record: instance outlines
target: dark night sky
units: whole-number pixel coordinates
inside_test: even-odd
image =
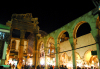
[[[55,1],[50,2],[52,1],[38,2],[31,1],[25,2],[26,1],[22,2],[13,2],[5,4],[5,3],[0,6],[0,22],[1,24],[5,24],[8,20],[11,20],[11,17],[13,13],[19,13],[17,14],[28,13],[32,13],[33,18],[34,17],[38,17],[39,21],[38,19],[39,22],[40,30],[42,30],[48,33],[49,33],[63,26],[69,22],[73,20],[86,13],[95,8],[94,3],[93,5],[92,0],[79,0],[81,1],[75,0],[68,0],[68,1],[66,0],[65,3],[63,0],[63,2],[61,1],[57,2],[59,1],[53,2]]]

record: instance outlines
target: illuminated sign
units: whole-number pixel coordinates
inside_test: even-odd
[[[91,51],[92,56],[93,55],[97,55],[97,51]]]

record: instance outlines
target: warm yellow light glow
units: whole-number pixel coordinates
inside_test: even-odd
[[[13,64],[12,59],[9,59],[9,65],[10,63]]]
[[[87,61],[87,63],[90,59],[92,55],[91,56],[91,51],[88,51],[85,55],[85,61]]]
[[[31,58],[27,59],[26,65],[27,64],[31,66],[33,62],[33,60],[34,59]]]
[[[51,58],[47,57],[47,62],[48,66],[50,63],[50,59]]]
[[[43,65],[45,64],[45,59],[44,58],[40,58],[40,64]]]
[[[30,60],[30,65],[32,65],[32,60]]]
[[[70,63],[67,63],[67,67],[69,68],[74,66],[73,65],[72,62],[68,62]]]
[[[82,60],[77,60],[77,66],[82,67],[83,65],[81,64],[83,64]]]
[[[9,61],[9,63],[7,63],[13,65],[13,63],[16,67],[17,65],[17,61],[12,61],[12,58],[10,58]]]

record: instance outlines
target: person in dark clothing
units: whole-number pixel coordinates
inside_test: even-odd
[[[38,64],[37,69],[40,69],[40,66]]]
[[[63,69],[68,69],[65,65],[65,68]]]
[[[62,69],[64,69],[63,64],[61,68]]]
[[[35,67],[36,66],[32,65],[32,68],[35,69]]]
[[[53,68],[51,64],[50,69],[54,69]]]

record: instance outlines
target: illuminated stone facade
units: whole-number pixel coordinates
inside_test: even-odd
[[[99,39],[100,34],[98,37],[99,31],[99,25],[100,21],[99,20],[98,15],[91,15],[93,10],[89,12],[76,19],[72,21],[60,28],[52,32],[46,36],[40,39],[39,39],[37,47],[38,46],[39,48],[39,44],[42,42],[44,43],[45,59],[45,64],[46,62],[45,66],[47,69],[48,65],[53,65],[54,62],[55,64],[56,62],[55,66],[60,67],[60,65],[65,65],[70,68],[76,69],[77,66],[84,67],[90,67],[92,66],[97,67],[99,68],[100,58],[100,50],[98,41],[100,38]],[[49,58],[48,55],[49,48],[47,47],[50,47],[50,44],[53,44],[55,48],[55,52],[53,54],[55,54],[54,60],[55,59],[53,63],[53,61],[52,57]],[[82,34],[81,36],[78,36],[78,33],[86,31],[89,30],[86,34]],[[91,51],[97,51],[97,56],[96,54],[94,55],[91,54]],[[78,32],[81,27],[84,28]],[[67,32],[68,34],[68,36],[64,33]],[[49,56],[52,55],[52,54],[49,54]],[[87,29],[86,27],[87,25]],[[49,64],[48,62],[49,60]],[[82,31],[83,30],[85,31]]]
[[[14,58],[17,60],[18,60],[18,53],[19,51],[20,42],[20,38],[13,38],[12,36],[11,41],[10,47],[11,45],[10,49],[10,53],[9,58]],[[27,56],[27,52],[28,44],[28,40],[25,39],[24,42],[23,46],[24,45],[23,51],[24,55],[23,54],[24,57]],[[17,58],[16,58],[14,57],[17,57]]]
[[[60,67],[60,65],[65,65],[70,68],[76,69],[78,67],[76,66],[84,67],[88,67],[92,66],[100,68],[100,66],[98,65],[100,62],[100,50],[99,45],[100,41],[100,35],[99,31],[100,27],[99,25],[100,23],[98,15],[92,15],[93,10],[91,10],[91,11],[74,20],[60,28],[48,34],[48,35],[41,38],[40,38],[39,29],[37,19],[36,17],[36,22],[35,20],[34,22],[35,18],[32,18],[31,14],[14,14],[11,21],[8,21],[7,25],[11,27],[11,32],[13,28],[14,29],[21,30],[21,34],[22,32],[20,39],[15,39],[15,42],[13,38],[11,38],[12,44],[12,49],[18,49],[18,48],[17,44],[15,47],[16,42],[18,44],[17,42],[20,42],[19,48],[20,46],[18,57],[20,62],[21,61],[22,61],[23,56],[23,53],[25,50],[24,45],[26,45],[28,42],[28,40],[25,40],[24,36],[26,31],[29,32],[33,33],[33,34],[35,38],[32,40],[34,40],[33,47],[33,65],[37,66],[38,65],[45,65],[45,68],[47,69],[49,64],[57,67]],[[94,55],[91,54],[92,51],[96,51],[97,52],[97,56],[96,54]],[[27,41],[26,44],[24,44],[24,40],[25,41]],[[83,32],[85,31],[87,33],[83,34]],[[79,36],[78,34],[82,34],[82,35]],[[22,62],[21,63],[20,68],[22,64]],[[24,49],[24,51],[23,50],[21,49]],[[27,54],[27,49],[26,52]]]

